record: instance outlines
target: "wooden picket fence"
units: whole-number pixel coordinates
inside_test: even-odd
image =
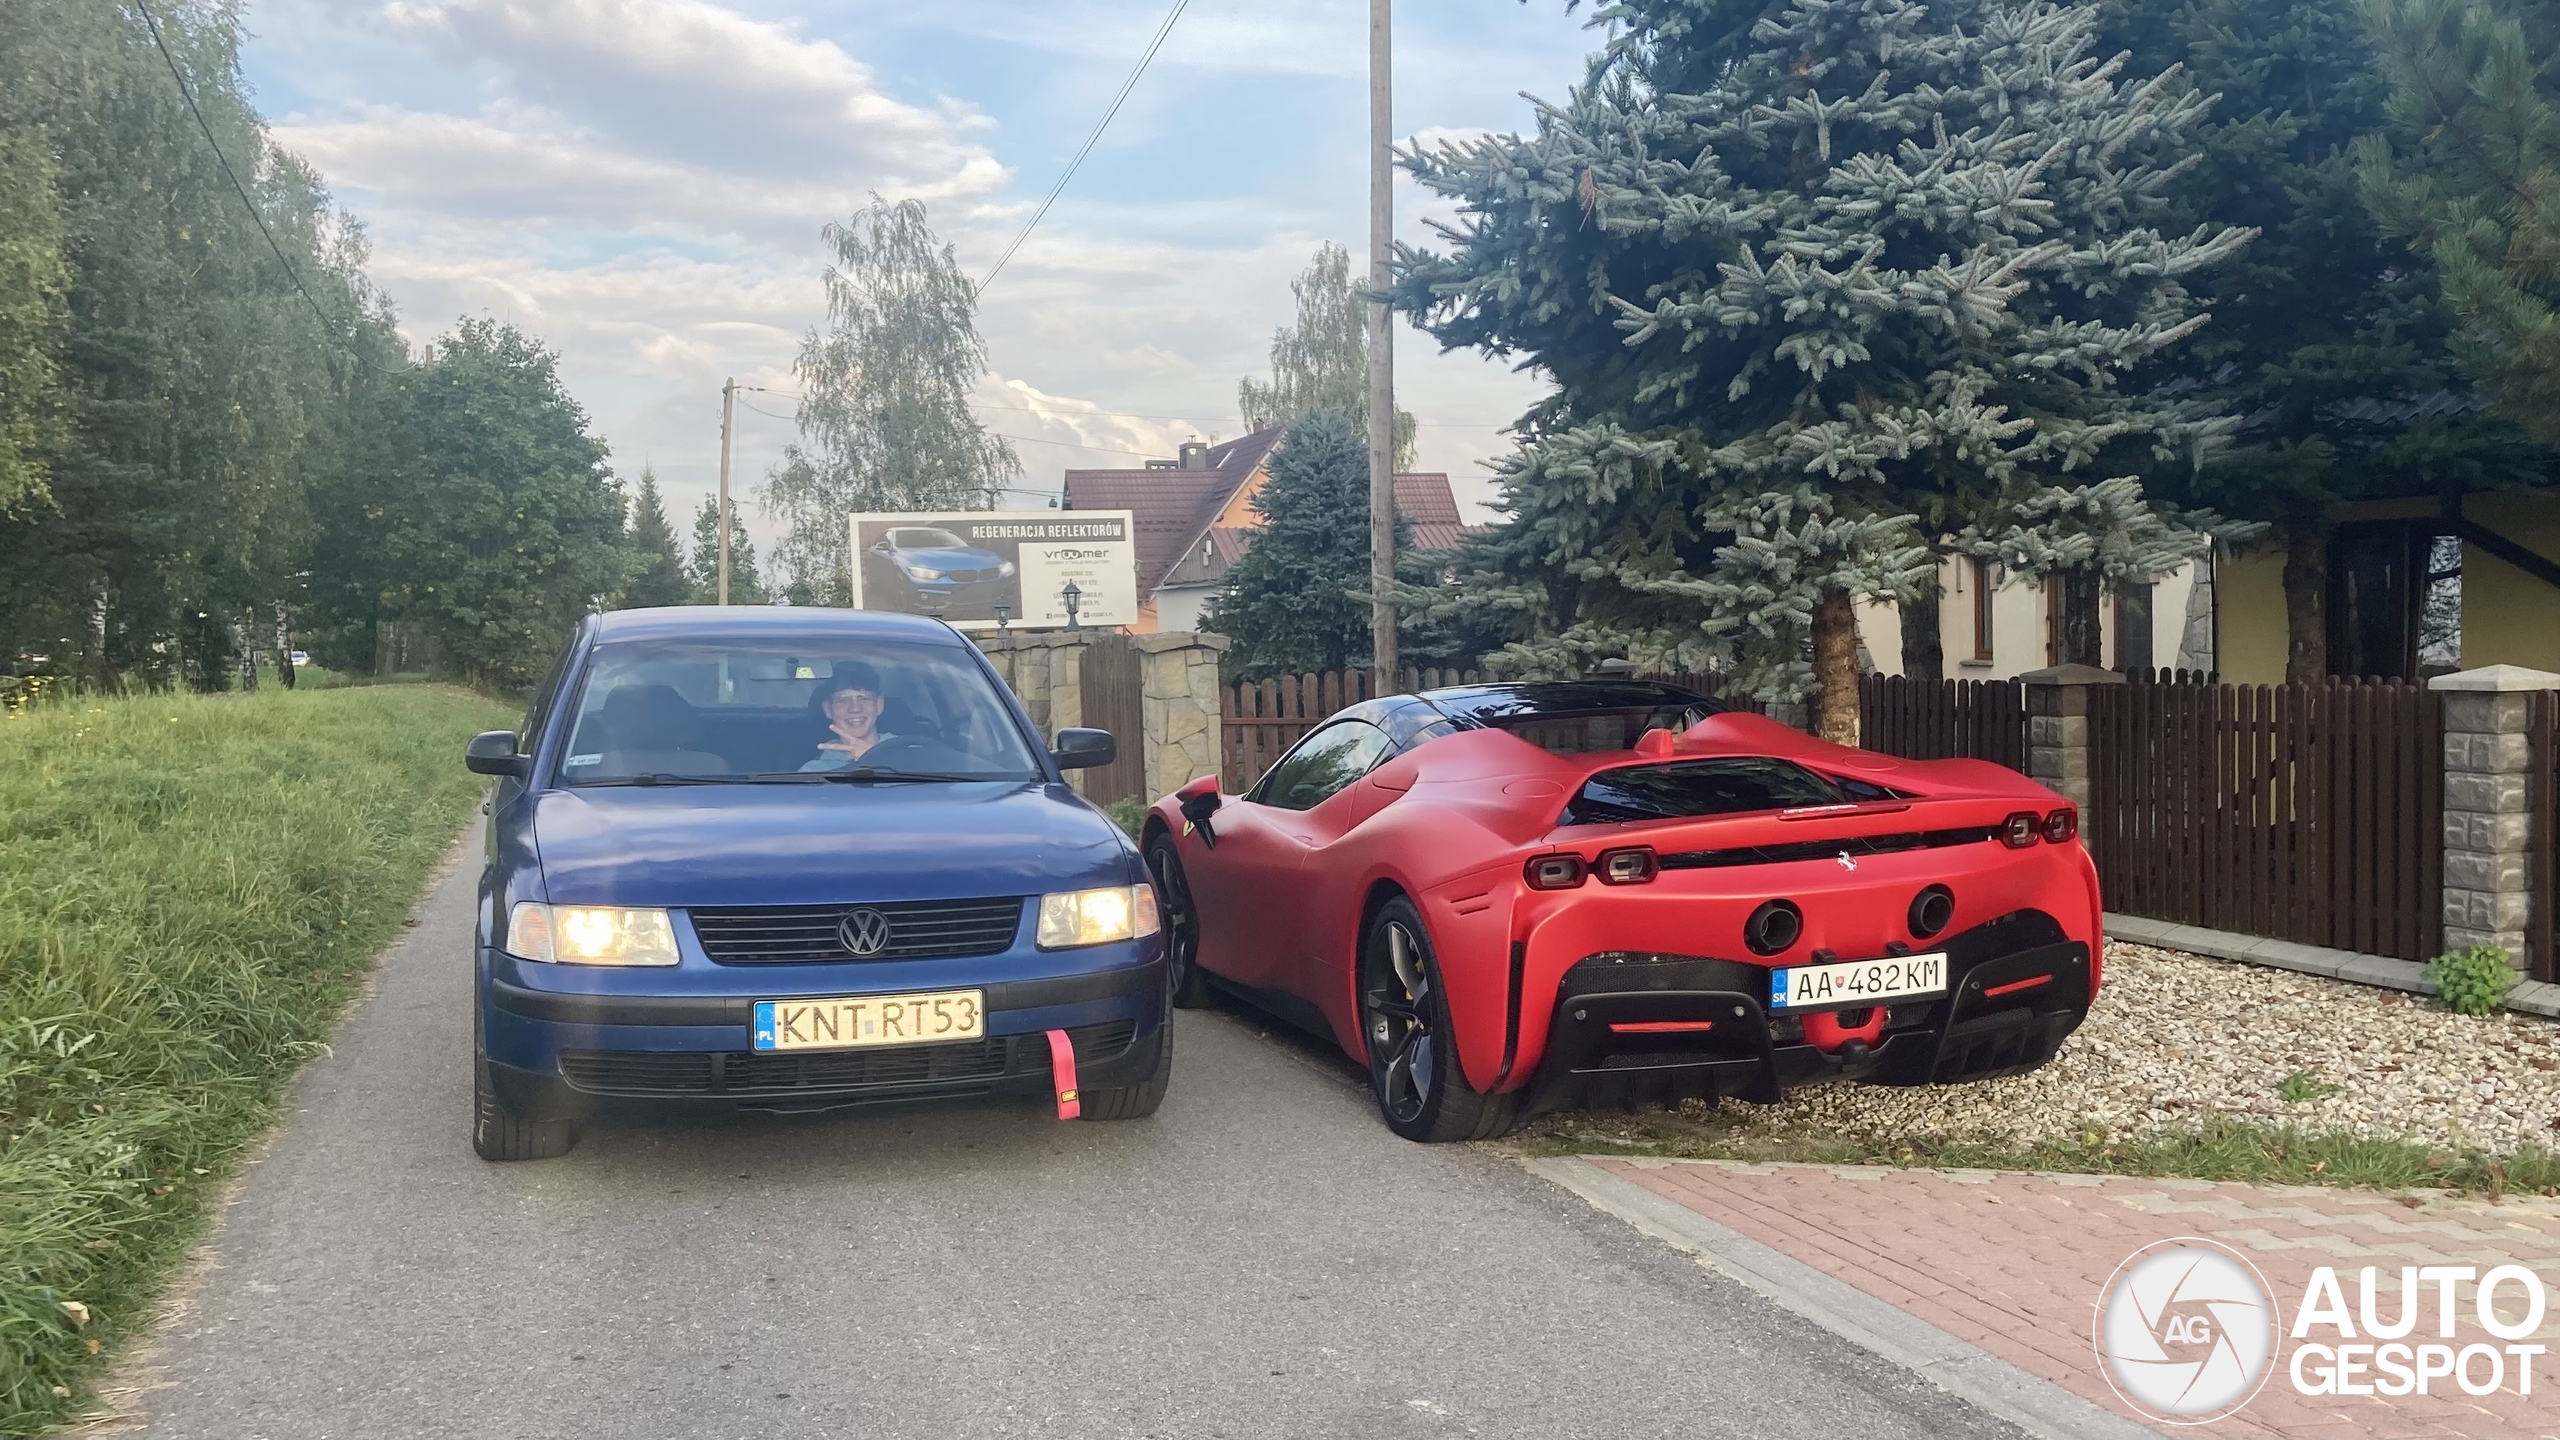
[[[1231,793],[1249,788],[1299,739],[1338,711],[1381,694],[1406,694],[1452,686],[1480,683],[1487,678],[1473,669],[1406,668],[1391,689],[1378,689],[1373,672],[1364,669],[1302,674],[1242,683],[1222,689],[1223,753],[1222,782]],[[1708,696],[1720,696],[1729,705],[1759,712],[1762,704],[1745,696],[1723,694],[1728,678],[1712,672],[1676,675],[1650,674],[1637,677],[1678,685]]]
[[[1868,749],[1912,759],[1974,758],[1987,760],[2024,772],[2027,763],[2025,691],[2017,680],[1924,680],[1873,674],[1860,679],[1861,745]]]
[[[2110,910],[2264,937],[2415,960],[2437,953],[2441,928],[2442,703],[2439,695],[2417,685],[2339,680],[2313,686],[2139,685],[2093,687],[2090,692],[2091,800],[2082,824]]]

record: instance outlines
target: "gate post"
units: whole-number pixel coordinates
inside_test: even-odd
[[[2081,810],[2084,830],[2088,829],[2092,771],[2089,687],[2126,682],[2122,673],[2079,664],[2066,664],[2019,675],[2026,688],[2028,720],[2028,776],[2065,797]]]
[[[1227,637],[1209,633],[1168,632],[1131,637],[1142,656],[1143,704],[1147,799],[1162,797],[1197,776],[1223,773],[1224,741],[1219,661],[1232,642]]]
[[[2534,818],[2537,800],[2547,804],[2550,797],[2536,796],[2531,739],[2532,692],[2560,690],[2560,674],[2501,664],[2434,677],[2428,684],[2443,694],[2442,945],[2447,951],[2490,944],[2505,950],[2521,973],[2530,976],[2550,958],[2529,954],[2528,933],[2533,928]]]

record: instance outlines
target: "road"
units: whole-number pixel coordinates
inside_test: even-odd
[[[336,1046],[297,1086],[284,1129],[229,1203],[161,1332],[120,1367],[109,1431],[173,1436],[642,1435],[2015,1435],[2007,1425],[1709,1271],[1495,1153],[1397,1141],[1374,1119],[1359,1073],[1322,1048],[1232,1012],[1184,1012],[1171,1097],[1153,1121],[1060,1124],[1035,1103],[595,1128],[565,1160],[493,1167],[467,1150],[471,865],[441,878]]]

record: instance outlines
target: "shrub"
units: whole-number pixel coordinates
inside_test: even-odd
[[[1103,806],[1103,811],[1134,839],[1139,837],[1148,807],[1144,801],[1132,798],[1114,801]]]
[[[2504,1009],[2506,995],[2517,979],[2508,953],[2498,946],[2480,945],[2439,955],[2427,963],[2426,978],[2435,987],[2438,1004],[2455,1013],[2478,1016],[2498,1013]]]

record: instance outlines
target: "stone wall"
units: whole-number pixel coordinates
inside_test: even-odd
[[[2443,946],[2447,951],[2485,944],[2503,948],[2527,974],[2536,958],[2528,954],[2527,937],[2532,905],[2553,903],[2553,897],[2533,895],[2536,787],[2527,727],[2533,693],[2560,689],[2560,674],[2498,665],[2437,677],[2429,683],[2444,696],[2444,756],[2442,892]]]
[[[1223,738],[1218,665],[1230,642],[1224,636],[1186,632],[1168,632],[1129,637],[1141,655],[1143,734],[1115,736],[1124,754],[1142,746],[1147,799],[1151,801],[1199,775],[1218,772]],[[1084,725],[1081,658],[1100,632],[1034,632],[1020,634],[971,636],[1023,703],[1045,744],[1053,741],[1057,730]],[[1068,777],[1081,791],[1088,772],[1076,771]]]

